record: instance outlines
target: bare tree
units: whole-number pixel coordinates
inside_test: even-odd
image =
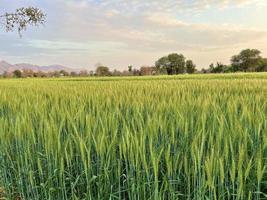
[[[23,8],[19,8],[13,13],[6,13],[2,15],[0,15],[0,21],[2,25],[3,25],[7,32],[16,31],[14,30],[18,31],[18,32],[21,37],[21,32],[26,30],[28,26],[37,26],[42,25],[45,23],[46,19],[46,15],[41,9],[34,7],[21,7]]]

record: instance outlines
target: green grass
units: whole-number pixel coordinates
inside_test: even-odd
[[[25,200],[104,199],[158,200],[165,199],[212,200],[233,199],[256,200],[267,199],[267,73],[258,74],[193,75],[149,77],[99,78],[22,79],[0,80],[0,190],[0,194],[8,199],[20,198]]]

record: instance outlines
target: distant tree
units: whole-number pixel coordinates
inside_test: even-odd
[[[209,69],[206,71],[209,73],[214,73],[214,69],[215,67],[213,63],[212,62],[209,66]]]
[[[261,53],[259,50],[255,49],[244,49],[246,50],[242,50],[239,54],[232,57],[231,59],[231,63],[234,71],[238,71],[251,72],[256,71],[260,64],[262,59],[260,55]]]
[[[129,66],[128,67],[128,71],[131,72],[132,72],[133,66],[131,65]]]
[[[219,62],[217,62],[216,66],[212,63],[209,67],[208,72],[211,73],[225,73],[229,71],[229,67]]]
[[[161,58],[157,61],[156,60],[155,66],[157,67],[158,71],[162,73],[167,72],[168,75],[179,74],[184,73],[185,71],[185,63],[186,65],[185,57],[181,54],[173,53]]]
[[[167,68],[169,68],[170,62],[167,56],[163,56],[165,57],[162,57],[158,60],[156,61],[155,65],[158,71],[162,74],[168,74],[171,73],[171,70],[169,70],[169,73],[168,73]]]
[[[186,63],[186,72],[189,74],[191,74],[195,72],[196,70],[196,66],[193,62],[192,60],[187,60]]]
[[[215,69],[214,67],[215,73],[223,73],[224,71],[224,65],[218,62],[217,63]]]
[[[133,69],[133,76],[140,76],[141,74],[140,70],[136,69]]]
[[[79,76],[82,77],[87,77],[88,75],[88,71],[86,70],[82,70],[79,72]]]
[[[5,71],[4,70],[3,77],[4,78],[12,78],[13,77],[13,73],[12,73]]]
[[[267,58],[265,58],[261,59],[261,60],[258,67],[257,67],[256,71],[259,72],[267,72]]]
[[[77,77],[78,75],[78,73],[73,71],[71,73],[70,71],[70,76],[73,77]]]
[[[22,72],[22,77],[26,77],[24,78],[30,77],[34,77],[34,73],[33,70],[29,69],[23,69]]]
[[[91,76],[95,76],[95,74],[93,70],[90,70],[89,75]]]
[[[51,77],[60,77],[61,75],[59,71],[54,71],[51,73]]]
[[[226,65],[225,64],[223,69],[225,70],[222,72],[227,73],[233,73],[234,71],[232,65],[227,65],[229,66]]]
[[[42,77],[40,78],[48,77],[48,73],[46,73],[42,71],[38,70],[40,71],[34,72],[34,77]]]
[[[111,72],[110,72],[108,67],[104,66],[98,66],[96,70],[96,75],[99,76],[110,76],[111,74]]]
[[[53,77],[53,72],[50,71],[46,73],[46,76],[49,77]]]
[[[121,76],[122,75],[122,71],[121,73],[120,71],[115,69],[114,71],[113,69],[112,76]]]
[[[142,66],[140,69],[140,73],[142,76],[151,75],[155,75],[157,71],[157,68],[156,67]]]
[[[23,77],[22,76],[22,72],[20,70],[17,70],[13,71],[13,73],[14,77],[19,78]]]
[[[177,54],[176,53],[168,55],[168,58],[170,62],[170,69],[172,69],[172,71],[176,74],[184,73],[185,71],[185,57],[181,54]]]
[[[229,66],[222,64],[224,63],[218,62],[217,63],[216,69],[217,68],[219,72],[220,73],[224,73],[231,72],[231,68]]]
[[[13,13],[6,13],[0,16],[1,23],[3,24],[7,32],[17,30],[21,37],[21,31],[25,31],[29,25],[32,26],[37,26],[41,24],[44,24],[46,19],[46,15],[41,9],[34,7],[21,7],[23,8],[19,8]]]
[[[201,73],[205,73],[203,74],[209,73],[209,70],[204,68],[202,68],[200,72]]]
[[[121,74],[121,76],[131,76],[132,74],[133,73],[128,71],[128,70],[124,70],[120,72]]]
[[[33,77],[39,77],[39,73],[37,72],[33,72]]]
[[[64,70],[60,70],[59,72],[61,76],[69,76],[69,73],[68,72]]]

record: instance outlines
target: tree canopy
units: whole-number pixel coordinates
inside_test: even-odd
[[[156,61],[155,65],[157,69],[158,72],[162,74],[166,74],[171,75],[175,74],[190,73],[190,74],[195,72],[196,70],[196,66],[193,62],[192,60],[186,60],[185,56],[182,54],[172,53],[167,56],[162,57]]]
[[[44,24],[46,20],[46,15],[41,9],[34,7],[21,7],[23,8],[19,8],[13,13],[6,13],[2,15],[0,15],[1,24],[3,25],[7,32],[13,31],[17,30],[21,37],[21,32],[26,30],[28,26],[36,26]]]
[[[187,60],[186,63],[186,72],[189,74],[191,74],[195,72],[196,70],[196,66],[193,62],[192,60]]]
[[[258,69],[260,66],[262,61],[262,57],[260,56],[261,52],[259,50],[255,49],[244,49],[246,50],[242,50],[238,55],[234,55],[231,59],[232,67],[233,67],[233,71],[240,71],[249,72],[258,71]]]
[[[96,69],[96,75],[99,76],[110,76],[111,74],[111,72],[110,72],[108,67],[104,66],[98,66]]]
[[[257,66],[257,71],[260,72],[267,71],[267,58],[265,58],[261,59],[261,60],[258,67]]]
[[[186,61],[186,59],[184,55],[175,53],[173,53],[163,57],[156,61],[155,65],[159,72],[162,73],[166,73],[169,75],[185,73],[187,70],[188,67],[189,73],[191,73],[191,71],[195,71],[195,66],[191,60]]]
[[[230,72],[232,68],[229,66],[223,64],[219,62],[217,62],[216,67],[213,63],[209,66],[209,70],[207,70],[211,73],[223,73]]]

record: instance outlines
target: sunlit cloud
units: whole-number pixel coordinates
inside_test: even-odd
[[[223,62],[229,62],[230,56],[243,48],[260,48],[266,55],[267,51],[267,28],[265,20],[267,16],[266,11],[266,2],[262,0],[168,0],[164,1],[158,0],[149,0],[145,1],[137,0],[132,1],[128,0],[53,0],[40,1],[36,0],[15,1],[11,4],[6,0],[2,0],[0,4],[0,13],[21,6],[35,5],[42,8],[47,14],[47,22],[45,26],[38,29],[31,28],[24,35],[22,39],[18,39],[17,34],[11,34],[1,33],[0,40],[3,47],[0,53],[0,59],[12,58],[15,62],[19,61],[40,64],[49,64],[53,62],[75,66],[80,65],[84,67],[93,67],[96,62],[101,62],[113,67],[123,68],[129,64],[139,66],[144,64],[152,65],[158,57],[171,52],[183,53],[194,60],[200,66],[207,66],[216,59]],[[25,60],[21,60],[24,54]]]

